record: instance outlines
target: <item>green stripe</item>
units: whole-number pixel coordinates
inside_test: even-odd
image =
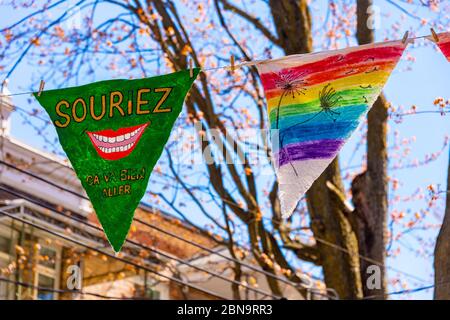
[[[379,92],[379,88],[375,87],[371,89],[356,88],[345,90],[340,91],[336,94],[342,97],[337,106],[333,109],[338,109],[344,107],[355,105],[367,104],[366,100],[364,99],[364,95],[368,100],[370,102],[375,99]],[[280,117],[306,114],[313,113],[320,111],[321,109],[319,98],[318,99],[305,103],[294,104],[286,105],[281,104],[280,111]],[[276,117],[277,111],[277,107],[274,107],[270,113],[270,118]]]

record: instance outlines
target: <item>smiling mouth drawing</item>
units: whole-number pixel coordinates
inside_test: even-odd
[[[94,132],[87,132],[88,135],[91,141],[98,153],[103,159],[110,160],[118,160],[127,156],[133,151],[144,131],[151,122],[141,125],[119,129],[115,131],[110,129]]]

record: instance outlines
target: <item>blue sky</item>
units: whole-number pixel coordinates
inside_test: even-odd
[[[411,45],[403,57],[409,54],[415,57],[416,61],[413,65],[406,61],[402,61],[391,76],[385,88],[385,92],[389,101],[396,106],[402,105],[406,107],[417,105],[418,111],[431,110],[436,110],[432,103],[435,98],[439,96],[449,99],[450,64],[431,42],[418,41],[416,45]],[[415,135],[416,140],[411,146],[410,159],[416,158],[423,159],[424,155],[439,150],[442,145],[444,136],[449,134],[449,117],[442,117],[437,114],[420,114],[406,117],[400,125],[390,121],[389,145],[393,143],[393,130],[399,130],[401,137],[408,138]],[[399,179],[402,183],[396,194],[403,196],[411,194],[420,187],[424,189],[430,184],[446,186],[446,172],[449,153],[447,149],[438,159],[423,167],[401,170],[391,170],[389,175]],[[421,283],[415,280],[410,281],[410,287],[433,284],[433,261],[431,256],[420,257],[407,249],[409,244],[416,249],[420,244],[414,239],[406,237],[406,243],[398,257],[394,259],[388,259],[389,266],[417,276],[425,281]],[[39,77],[39,69],[24,62],[9,80],[9,89],[13,92],[17,92],[30,89],[31,80]],[[17,113],[12,116],[13,124],[13,136],[34,146],[40,148],[44,146],[42,139],[36,138],[35,130],[24,124],[21,116]],[[400,11],[384,0],[374,1],[381,8],[381,29],[376,31],[378,42],[384,39],[386,29],[400,18]],[[359,137],[358,132],[345,147],[341,153],[341,164],[344,169],[347,165],[350,158],[354,159],[352,164],[359,164],[363,149],[353,156],[355,144]],[[395,209],[404,210],[408,215],[412,215],[425,207],[425,201],[418,200],[395,205]],[[0,28],[21,17],[22,12],[2,7],[2,18]],[[427,35],[430,31],[425,27],[418,27],[418,21],[413,18],[408,18],[402,24],[402,28],[417,31],[418,35]],[[13,99],[14,103],[28,110],[40,107],[37,102],[26,96],[18,96]],[[427,299],[432,298],[432,289],[410,295],[410,297]],[[437,230],[427,229],[419,234],[425,239],[435,239]],[[317,1],[317,10],[313,14],[318,15],[326,13],[322,1]],[[437,223],[440,216],[438,211],[437,216],[431,214],[428,218],[430,223]],[[418,15],[432,19],[428,11],[419,11]],[[109,74],[100,72],[98,78],[107,78]],[[395,276],[397,272],[390,270],[390,275]],[[405,71],[408,66],[412,66],[411,70]],[[404,32],[400,30],[399,37]],[[316,41],[316,46],[321,41]]]

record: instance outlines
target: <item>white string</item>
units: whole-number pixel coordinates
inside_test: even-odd
[[[279,58],[258,60],[256,60],[246,61],[239,64],[237,64],[233,67],[238,68],[248,66],[252,66],[261,64],[266,63],[270,61],[277,60],[285,58],[283,57]],[[425,35],[427,36],[409,37],[406,40],[405,45],[412,43],[416,40],[423,39],[427,38],[427,39],[432,41],[435,42],[433,36],[431,35]],[[225,65],[227,66],[222,66],[203,69],[202,70],[203,72],[208,71],[214,71],[222,69],[230,69],[232,65]],[[329,52],[327,51],[318,51],[320,52],[305,53],[299,55],[307,55],[314,54],[322,52]],[[393,40],[395,41],[391,41],[391,42],[402,41],[400,40]],[[336,50],[328,50],[331,51],[338,51]]]
[[[270,59],[256,60],[247,61],[240,63],[234,65],[234,68],[250,67],[264,63],[275,60],[281,59],[283,58],[278,58],[274,59]],[[427,36],[409,37],[406,40],[405,45],[412,43],[416,40],[421,39],[427,39],[431,41],[436,43],[432,35],[425,35]],[[208,68],[201,68],[201,72],[217,71],[223,69],[231,69],[232,65],[221,66]],[[24,95],[37,93],[33,91],[29,91],[27,92],[23,92],[7,94],[1,94],[0,97],[7,97]],[[313,53],[305,53],[304,55],[315,54]],[[391,42],[400,41],[400,40],[396,40]],[[327,52],[326,50],[321,52]],[[314,53],[319,53],[318,51]],[[1,87],[3,88],[3,84]]]

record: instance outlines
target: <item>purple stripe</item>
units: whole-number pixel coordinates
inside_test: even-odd
[[[292,144],[285,146],[281,149],[277,155],[279,159],[279,166],[282,166],[290,162],[302,160],[324,159],[328,159],[334,157],[338,152],[340,148],[344,143],[344,140],[320,140],[316,141],[311,141]]]

